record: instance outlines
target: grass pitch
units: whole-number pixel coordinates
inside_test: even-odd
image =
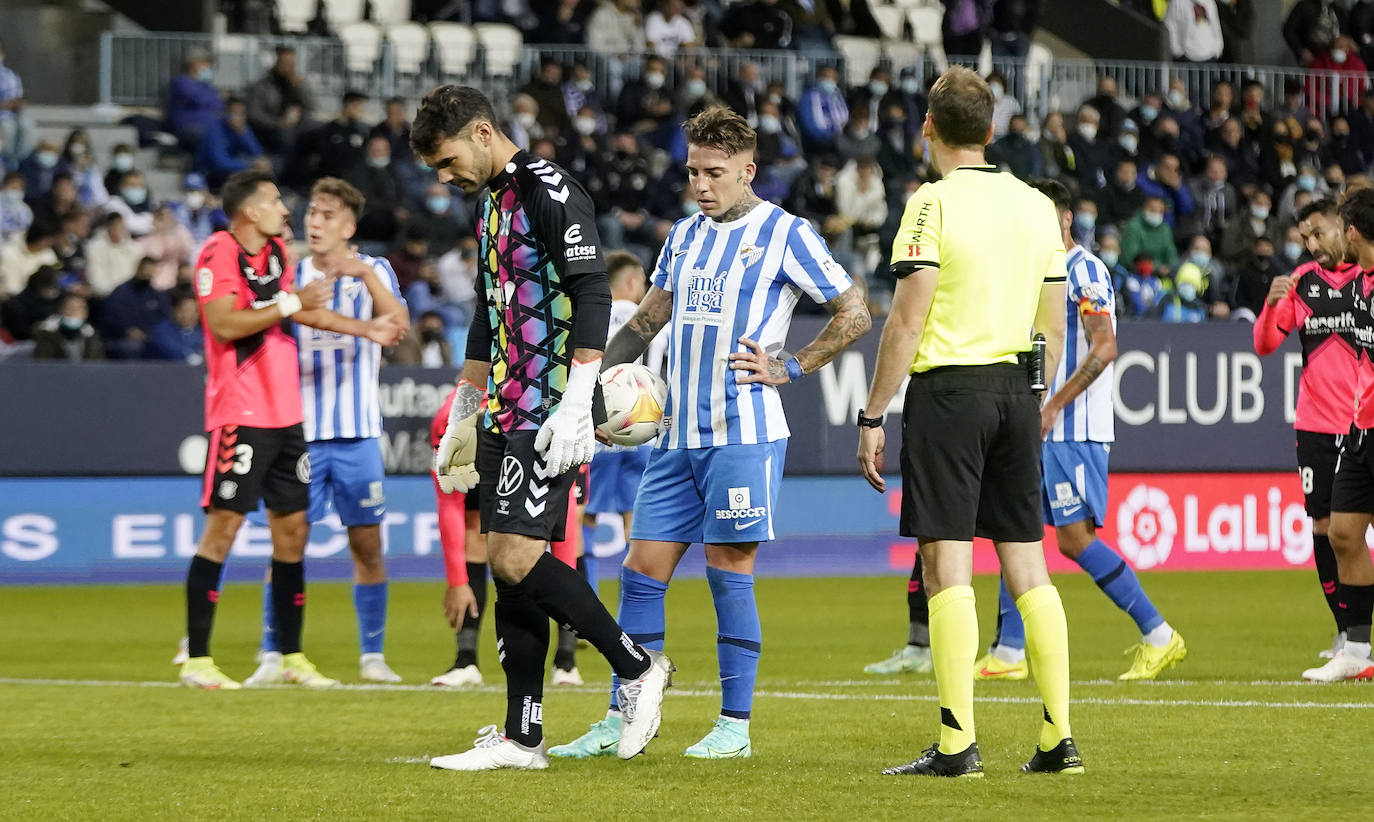
[[[861,666],[886,656],[905,639],[904,579],[761,580],[757,591],[766,635],[748,760],[704,762],[683,759],[680,752],[706,732],[718,709],[713,612],[704,580],[681,580],[669,593],[669,648],[680,670],[665,705],[661,736],[636,760],[555,761],[546,772],[449,773],[429,770],[427,757],[466,750],[481,725],[502,722],[505,700],[490,627],[485,625],[481,662],[488,686],[471,693],[425,687],[452,660],[452,638],[441,618],[441,583],[393,582],[387,656],[408,685],[309,693],[290,689],[211,693],[176,688],[170,659],[184,616],[178,586],[0,588],[0,819],[653,819],[1190,818],[1299,819],[1347,812],[1368,790],[1374,691],[1368,683],[1318,686],[1297,681],[1329,639],[1329,622],[1310,572],[1142,574],[1145,588],[1189,643],[1189,659],[1155,683],[1116,683],[1131,660],[1120,652],[1136,640],[1133,627],[1081,573],[1057,578],[1068,611],[1075,685],[1072,724],[1088,770],[1083,777],[1033,777],[1016,773],[1035,743],[1041,709],[1033,683],[979,683],[975,716],[988,778],[974,782],[881,776],[882,767],[908,761],[938,736],[935,688],[931,676],[866,677]],[[347,584],[311,585],[305,647],[324,672],[356,684],[356,628]],[[604,713],[607,666],[588,648],[578,658],[589,687],[545,692],[545,732],[555,744],[577,735]],[[230,676],[247,677],[257,637],[258,589],[228,585],[219,606],[214,656]],[[995,620],[995,578],[976,580],[985,642]],[[608,583],[601,594],[613,604],[617,591]]]

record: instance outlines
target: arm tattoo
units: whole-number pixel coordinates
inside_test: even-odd
[[[603,355],[603,368],[633,360],[642,354],[665,325],[671,320],[673,307],[672,294],[655,286],[648,293],[642,301],[636,314],[616,333],[607,346]]]
[[[796,355],[804,373],[812,373],[831,361],[852,343],[870,330],[872,326],[871,318],[858,286],[853,286],[823,305],[831,315],[830,320],[811,343],[799,351]]]
[[[463,420],[477,412],[485,398],[485,391],[469,382],[460,382],[451,407],[448,426],[450,430]]]
[[[1096,337],[1110,333],[1110,316],[1103,314],[1087,314],[1082,317],[1083,330],[1090,347],[1088,353],[1075,371],[1066,379],[1065,384],[1058,393],[1063,394],[1066,402],[1071,401],[1085,391],[1102,373],[1110,362],[1092,347]]]

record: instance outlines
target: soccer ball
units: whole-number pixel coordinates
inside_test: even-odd
[[[616,445],[633,446],[644,444],[654,438],[658,433],[667,397],[667,385],[654,372],[644,365],[633,363],[624,363],[612,367],[600,375],[607,418],[606,422],[597,427]]]

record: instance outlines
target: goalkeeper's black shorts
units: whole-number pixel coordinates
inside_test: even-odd
[[[309,501],[310,465],[302,424],[284,428],[256,428],[238,425],[226,425],[209,432],[209,444],[201,505],[204,510],[219,509],[247,514],[257,509],[260,499],[269,511],[284,514],[307,510]]]
[[[576,468],[553,477],[546,474],[544,459],[533,447],[538,431],[524,430],[502,433],[482,429],[478,431],[476,466],[480,476],[479,493],[482,532],[517,534],[547,541],[560,541],[564,539],[570,491],[580,472]]]

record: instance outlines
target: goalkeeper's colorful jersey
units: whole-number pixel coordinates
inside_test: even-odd
[[[802,293],[822,304],[851,288],[853,280],[832,257],[823,239],[808,222],[771,203],[761,203],[736,220],[722,223],[701,214],[679,220],[671,229],[651,278],[654,285],[674,295],[668,358],[668,401],[658,448],[678,449],[773,442],[790,436],[777,387],[760,383],[738,383],[728,355],[747,350],[738,340],[743,337],[757,341],[770,355],[777,355],[785,344],[793,310]]]
[[[570,342],[575,310],[568,282],[578,276],[605,271],[592,201],[581,185],[559,167],[522,150],[491,181],[478,216],[479,258],[482,278],[478,288],[478,310],[488,311],[491,333],[491,364],[487,424],[504,432],[538,429],[565,389],[573,350]]]
[[[228,231],[215,232],[201,250],[196,267],[196,289],[204,331],[207,372],[205,415],[207,432],[229,424],[261,428],[285,428],[303,422],[297,344],[291,330],[292,322],[286,319],[250,336],[223,343],[216,341],[204,316],[204,304],[225,297],[233,297],[235,310],[259,308],[275,304],[283,294],[292,290],[293,274],[284,264],[285,250],[281,241],[273,237],[257,254],[249,255]]]

